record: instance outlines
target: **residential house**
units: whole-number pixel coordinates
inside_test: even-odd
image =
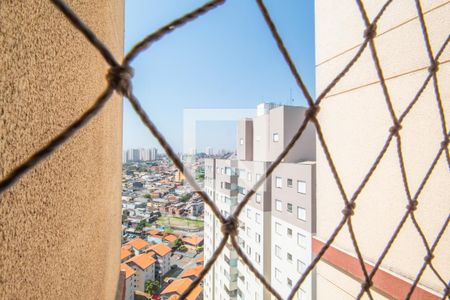
[[[136,280],[136,271],[125,263],[121,263],[121,271],[125,271],[125,295],[124,300],[134,300],[134,295]]]
[[[130,250],[131,246],[123,246],[121,249],[120,255],[121,261],[122,263],[128,260],[133,256],[133,252]]]
[[[169,284],[161,293],[162,299],[178,299],[179,296],[191,285],[192,281],[191,279],[185,278],[186,279],[182,279],[176,280]],[[193,289],[193,291],[185,298],[188,300],[199,300],[203,299],[202,293],[202,289],[199,285]]]
[[[136,285],[136,290],[143,291],[145,290],[145,283],[149,280],[155,280],[155,273],[156,261],[153,257],[153,253],[146,253],[135,256],[126,262],[131,268],[133,268],[136,273],[136,280],[135,287]]]
[[[156,279],[160,279],[161,280],[164,275],[168,272],[170,271],[171,267],[170,261],[171,253],[172,249],[166,245],[164,244],[157,244],[148,248],[149,253],[154,253],[154,258],[156,258]]]
[[[191,235],[193,236],[187,236],[182,238],[183,243],[184,241],[185,246],[194,250],[198,247],[203,246],[204,238],[196,235]]]
[[[140,238],[136,238],[126,243],[126,244],[124,245],[132,247],[130,248],[134,253],[134,255],[138,255],[145,252],[145,250],[147,250],[150,245],[148,242]]]
[[[181,278],[188,278],[192,280],[192,281],[199,277],[200,274],[204,268],[203,265],[199,265],[201,266],[195,266],[197,267],[190,268],[186,270],[182,273]]]

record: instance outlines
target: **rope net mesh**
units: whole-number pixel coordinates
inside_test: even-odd
[[[315,99],[310,94],[289,54],[265,5],[263,0],[256,0],[257,5],[287,65],[309,106],[304,121],[286,147],[239,203],[231,216],[224,217],[214,202],[199,186],[165,138],[152,121],[133,93],[132,82],[133,70],[129,64],[153,43],[179,28],[223,4],[226,0],[217,0],[211,1],[154,32],[135,45],[120,64],[108,49],[83,22],[70,7],[61,0],[50,0],[54,5],[85,37],[100,53],[110,67],[106,77],[106,87],[93,106],[45,146],[33,154],[0,181],[0,195],[10,188],[19,179],[52,153],[92,119],[101,109],[115,91],[128,99],[143,123],[157,140],[168,156],[184,175],[187,181],[197,192],[221,224],[223,237],[202,271],[180,298],[184,299],[203,279],[210,270],[229,240],[240,258],[263,285],[276,299],[283,299],[271,285],[269,280],[255,268],[238,243],[237,236],[239,215],[251,198],[282,161],[302,135],[308,124],[313,124],[316,130],[318,139],[343,201],[342,217],[322,247],[294,285],[287,299],[292,299],[338,235],[345,227],[348,231],[364,277],[357,299],[361,298],[365,295],[370,299],[375,298],[372,294],[373,279],[406,221],[410,219],[420,238],[425,250],[424,262],[412,283],[405,299],[410,299],[427,266],[442,284],[444,292],[442,299],[446,299],[450,293],[449,282],[437,270],[433,264],[433,254],[449,223],[450,215],[446,219],[434,240],[428,240],[415,216],[415,212],[419,205],[419,198],[438,161],[443,157],[450,169],[449,142],[450,134],[447,127],[437,74],[440,58],[449,43],[449,35],[437,52],[433,53],[420,0],[415,0],[416,9],[429,62],[428,74],[415,95],[400,115],[395,113],[374,40],[378,22],[393,0],[386,1],[374,18],[370,19],[362,1],[355,0],[366,29],[361,33],[364,39],[355,53],[345,66]],[[343,78],[365,51],[369,51],[375,68],[392,124],[384,144],[370,168],[353,194],[345,192],[342,181],[317,118],[321,103],[337,83]],[[395,145],[407,204],[404,214],[371,270],[368,270],[356,238],[352,221],[358,197],[369,181],[391,144]],[[401,137],[402,123],[431,81],[439,116],[442,132],[442,142],[434,158],[416,191],[410,189],[406,172]]]

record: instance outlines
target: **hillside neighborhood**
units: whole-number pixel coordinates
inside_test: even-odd
[[[200,198],[194,193],[189,186],[184,184],[184,176],[165,159],[149,161],[143,161],[124,163],[122,179],[122,228],[121,273],[125,278],[125,300],[142,299],[177,299],[199,275],[203,268],[203,217],[204,205]],[[200,181],[204,175],[202,166],[203,160],[199,159],[193,163],[192,168]],[[189,295],[188,299],[194,300],[203,298],[202,288],[200,284]]]

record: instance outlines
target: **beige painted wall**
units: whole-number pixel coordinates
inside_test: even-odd
[[[0,198],[0,299],[114,299],[119,272],[120,228],[120,199],[122,100],[115,95],[99,115],[51,157],[25,176]],[[106,85],[105,76],[108,68],[99,54],[48,1],[27,1],[1,0],[0,8],[0,176],[4,176],[72,122],[90,106]],[[123,0],[88,0],[67,1],[79,15],[110,48],[120,61],[123,53]]]
[[[352,194],[370,168],[388,135],[391,122],[369,51],[365,51],[361,58],[322,103],[318,118],[347,193]],[[380,20],[375,41],[384,71],[396,113],[400,114],[411,100],[426,77],[429,64],[414,1],[394,1]],[[357,238],[364,257],[369,262],[374,262],[379,256],[405,211],[407,201],[402,182],[396,149],[395,140],[389,148],[383,160],[357,201],[355,214],[352,218]],[[363,40],[364,25],[355,1],[316,0],[316,29],[317,95],[321,92],[356,52],[356,48]],[[431,83],[404,122],[401,132],[405,162],[411,190],[414,194],[438,150],[443,138],[434,92]],[[430,243],[434,240],[450,211],[449,191],[450,175],[446,160],[443,155],[420,197],[416,217]],[[325,241],[342,217],[343,202],[324,156],[322,148],[317,145],[317,235]],[[381,267],[407,279],[414,279],[422,264],[426,251],[409,218]],[[423,7],[433,50],[435,54],[448,36],[450,25],[450,3],[446,1],[423,1]],[[450,65],[448,61],[450,52],[448,48],[441,57],[438,75],[447,123],[450,118]],[[450,278],[450,235],[448,229],[435,252],[434,264],[445,279]],[[427,267],[420,284],[441,294],[444,287]],[[339,248],[354,253],[348,231],[345,227],[334,243]],[[364,2],[372,20],[385,1],[372,0]],[[327,276],[327,272],[318,272],[323,276]],[[320,281],[317,289],[321,290]],[[354,289],[349,289],[352,295]]]

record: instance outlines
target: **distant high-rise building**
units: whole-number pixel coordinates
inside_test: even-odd
[[[151,148],[150,151],[149,160],[153,160],[152,161],[157,159],[157,149],[155,148]]]
[[[157,149],[155,148],[141,148],[139,149],[129,149],[125,152],[124,157],[124,161],[127,162],[149,161],[152,161],[157,159]]]
[[[208,147],[206,149],[206,154],[210,156],[214,154],[213,149],[214,148]]]
[[[295,283],[312,259],[312,235],[315,231],[315,128],[309,125],[303,135],[275,171],[265,181],[245,207],[239,217],[239,226],[238,243],[251,262],[279,293],[285,299]],[[304,119],[306,108],[291,106],[278,106],[274,104],[264,103],[259,114],[255,118],[242,120],[238,123],[237,136],[237,159],[205,159],[205,190],[218,206],[222,214],[226,217],[231,214],[244,196],[263,175],[270,164],[284,149]],[[204,299],[272,299],[270,294],[237,255],[231,245],[227,244],[218,260],[204,279]],[[221,225],[208,207],[205,210],[205,260],[210,257],[222,238]],[[315,272],[305,280],[295,299],[315,299]]]

